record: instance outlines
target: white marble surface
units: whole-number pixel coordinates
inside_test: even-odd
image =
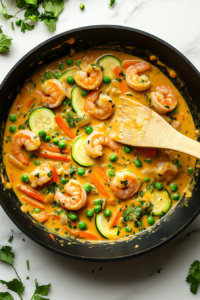
[[[188,285],[185,280],[190,264],[195,260],[200,258],[200,216],[180,236],[165,246],[147,255],[126,261],[106,263],[85,262],[62,257],[51,252],[34,243],[16,228],[0,207],[0,245],[8,245],[8,239],[11,234],[11,229],[14,229],[12,245],[15,253],[15,259],[14,264],[25,284],[26,289],[23,299],[31,299],[34,288],[34,281],[36,277],[40,284],[53,283],[49,297],[51,300],[66,299],[97,300],[102,299],[109,300],[134,299],[141,300],[154,298],[156,300],[180,299],[187,300],[200,297],[191,295]],[[42,24],[37,24],[35,30],[24,35],[18,28],[13,32],[10,26],[10,22],[3,22],[3,29],[6,34],[13,36],[13,43],[10,54],[0,55],[0,83],[11,68],[21,57],[38,44],[54,35],[73,28],[87,25],[104,24],[111,24],[124,25],[140,29],[156,35],[173,45],[179,50],[200,70],[200,35],[199,18],[200,4],[199,0],[116,0],[116,4],[112,9],[108,9],[108,0],[83,0],[85,7],[85,11],[80,11],[79,6],[81,1],[75,0],[66,0],[65,5],[65,10],[60,16],[56,32],[50,34]],[[0,262],[0,279],[10,280],[16,276],[12,268]],[[10,8],[12,13],[12,0],[4,0]],[[26,260],[30,260],[30,272],[26,267]],[[5,291],[4,285],[0,285],[0,292]],[[196,230],[188,238],[187,234]],[[30,276],[30,280],[26,280],[26,276]],[[18,296],[13,294],[16,300]],[[158,269],[162,269],[159,274]]]

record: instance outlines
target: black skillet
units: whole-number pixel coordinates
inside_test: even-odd
[[[198,122],[197,114],[200,110],[199,96],[200,77],[199,73],[191,63],[179,52],[174,48],[165,42],[147,33],[127,27],[104,25],[79,28],[63,33],[48,40],[36,47],[21,59],[13,68],[6,77],[0,87],[0,115],[1,125],[5,122],[12,104],[17,94],[27,78],[43,66],[62,56],[69,54],[70,48],[80,51],[94,47],[100,47],[106,49],[115,49],[139,56],[149,61],[149,57],[150,53],[156,54],[163,63],[176,70],[179,74],[181,79],[186,83],[183,87],[177,79],[172,81],[180,90],[188,104],[192,112],[195,122]],[[123,241],[112,244],[104,243],[92,246],[88,243],[70,242],[56,235],[55,240],[51,240],[47,231],[41,226],[37,226],[27,214],[21,212],[20,207],[20,203],[13,191],[4,191],[3,185],[0,183],[0,202],[3,208],[12,221],[28,236],[37,243],[57,253],[70,257],[80,259],[98,261],[110,261],[124,259],[139,256],[155,249],[168,242],[182,232],[197,216],[200,210],[200,191],[199,178],[196,178],[195,188],[191,198],[187,202],[185,206],[185,199],[181,199],[175,209],[162,219],[160,223],[150,232],[146,231],[129,241]],[[2,152],[2,148],[3,130],[1,130],[0,142],[0,154]],[[71,47],[66,41],[71,38],[75,38],[75,42]],[[164,67],[157,65],[164,73],[168,76],[168,73]],[[193,105],[193,103],[198,107],[196,111]],[[1,154],[0,164],[4,164],[3,163]],[[2,171],[6,174],[4,167]]]

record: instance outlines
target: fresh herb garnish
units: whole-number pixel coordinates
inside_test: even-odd
[[[198,286],[200,282],[200,261],[196,261],[198,260],[194,261],[191,265],[190,270],[189,268],[189,273],[186,279],[186,282],[190,283],[190,291],[194,294],[198,293],[197,292]]]

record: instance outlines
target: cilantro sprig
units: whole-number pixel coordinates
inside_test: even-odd
[[[197,292],[198,286],[200,282],[200,261],[197,260],[195,261],[191,264],[190,270],[189,268],[189,273],[186,279],[186,282],[190,283],[190,291],[194,294],[198,293]]]
[[[0,52],[9,52],[10,50],[9,48],[11,44],[12,38],[2,33],[4,32],[2,30],[0,26]]]

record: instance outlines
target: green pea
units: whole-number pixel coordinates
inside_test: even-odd
[[[59,142],[59,138],[54,138],[53,140],[53,144],[57,145]]]
[[[34,165],[38,166],[40,163],[39,159],[38,161],[37,159],[34,163]]]
[[[112,168],[112,164],[108,164],[108,167],[111,168]]]
[[[103,81],[105,84],[109,84],[111,82],[111,78],[109,76],[105,76],[103,77]]]
[[[74,84],[75,82],[74,78],[72,76],[68,76],[67,79],[67,83],[70,84]]]
[[[170,189],[172,192],[176,192],[178,188],[177,184],[173,183],[172,183],[170,187]]]
[[[124,146],[123,151],[124,149],[124,152],[128,154],[132,152],[132,148],[129,146]]]
[[[70,213],[68,216],[71,221],[77,221],[78,219],[78,215],[74,213]]]
[[[68,105],[67,104],[67,101],[63,101],[62,104],[64,106]]]
[[[30,155],[29,153],[29,158],[31,159],[35,157],[35,155],[31,153]]]
[[[142,221],[139,221],[137,222],[138,226],[139,227],[143,225]]]
[[[153,216],[149,216],[151,217],[148,217],[148,224],[150,225],[154,225],[155,221],[155,218]]]
[[[43,84],[45,81],[45,80],[42,76],[40,79]]]
[[[83,90],[81,92],[81,96],[84,97],[88,96],[87,95],[87,91]]]
[[[53,74],[54,78],[58,79],[60,76],[61,75],[59,71],[54,71]]]
[[[91,185],[87,183],[83,186],[87,194],[88,193],[91,191]]]
[[[80,9],[83,10],[85,8],[84,4],[81,3],[80,5]]]
[[[101,199],[97,199],[93,201],[94,205],[101,205],[102,204],[102,200]]]
[[[86,211],[86,217],[88,218],[92,218],[94,214],[94,210],[90,209]]]
[[[91,126],[87,126],[86,128],[85,126],[85,133],[89,135],[90,134],[93,132],[93,128]]]
[[[76,61],[76,65],[79,66],[80,66],[81,62],[81,60],[77,60],[79,61]]]
[[[10,116],[10,120],[13,122],[14,122],[18,119],[17,118],[15,114],[11,114]]]
[[[104,212],[104,216],[107,217],[111,217],[112,213],[110,209],[106,209]]]
[[[46,131],[44,130],[40,130],[38,133],[39,137],[44,138],[46,137]]]
[[[48,72],[46,72],[45,75],[44,75],[47,80],[51,79],[51,74]]]
[[[191,174],[193,173],[193,168],[192,167],[188,167],[188,173]]]
[[[67,59],[66,64],[70,66],[71,65],[73,64],[73,60],[71,59]]]
[[[59,66],[59,70],[63,70],[64,68],[64,64],[60,64]]]
[[[62,149],[66,147],[67,145],[65,141],[66,140],[60,140],[58,143],[58,147]]]
[[[110,170],[109,169],[107,173],[109,177],[114,177],[115,176],[115,172],[111,169]]]
[[[85,169],[83,168],[79,168],[77,172],[77,173],[79,176],[83,176],[85,173]]]
[[[38,208],[34,208],[34,213],[40,213],[41,211],[42,210]]]
[[[140,202],[141,202],[141,198],[138,198],[137,201]]]
[[[142,167],[142,163],[140,159],[136,159],[134,163],[136,167]]]
[[[86,227],[86,223],[82,221],[80,222],[79,222],[78,226],[80,230],[84,230]]]
[[[115,162],[118,158],[118,156],[114,153],[113,153],[109,156],[109,160],[113,162]]]
[[[14,23],[18,26],[22,25],[21,24],[21,20],[18,20]]]
[[[150,178],[149,177],[145,177],[144,180],[145,182],[149,182],[150,180]]]
[[[145,160],[145,162],[150,163],[152,163],[152,159],[150,158],[149,158]]]
[[[94,206],[94,210],[96,214],[97,213],[100,212],[102,208],[101,205],[98,204]]]
[[[45,187],[41,190],[42,194],[45,194],[47,190],[47,187]]]
[[[178,162],[177,166],[180,167],[182,167],[182,163],[180,162]]]
[[[180,195],[177,193],[176,192],[173,196],[173,200],[179,200],[180,199]]]
[[[164,186],[163,183],[156,182],[158,183],[155,184],[155,188],[158,190],[162,190]]]
[[[24,182],[28,182],[29,180],[29,176],[27,174],[23,174],[21,178],[22,181]]]
[[[67,179],[65,178],[61,178],[60,180],[61,184],[66,184],[67,183]]]
[[[43,138],[45,142],[50,142],[51,138],[49,135],[47,135]]]
[[[126,226],[125,229],[126,232],[131,232],[133,230],[128,226]]]
[[[11,133],[15,133],[16,131],[16,126],[15,125],[11,125],[9,128],[9,129]]]

